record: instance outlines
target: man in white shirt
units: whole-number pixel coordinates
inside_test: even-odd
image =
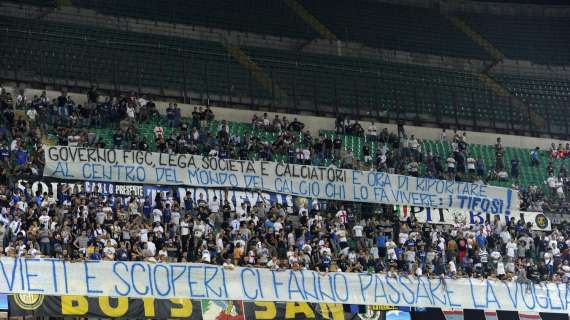
[[[506,247],[507,257],[513,259],[513,261],[516,257],[517,246],[515,242],[511,240],[506,244]]]
[[[153,256],[157,255],[156,254],[156,246],[152,241],[152,239],[146,242],[146,244],[147,248],[152,255]]]
[[[35,108],[30,108],[26,113],[31,122],[35,122],[38,114]]]
[[[211,199],[213,200],[210,200],[208,205],[211,212],[212,213],[217,215],[220,209],[220,202],[217,197],[218,196],[215,196]]]
[[[38,219],[41,225],[49,226],[49,225],[51,218],[49,216],[47,211],[43,211],[41,215]]]
[[[171,212],[171,222],[173,225],[175,229],[174,231],[176,232],[178,228],[179,224],[180,225],[181,214],[177,209]]]
[[[364,228],[362,224],[363,222],[356,224],[353,227],[353,233],[356,241],[359,248],[363,248],[365,247],[365,243],[363,235],[363,230]]]
[[[162,222],[162,218],[163,214],[161,210],[157,208],[155,208],[152,213],[153,215],[153,222],[161,223]]]
[[[456,162],[452,155],[451,155],[447,158],[448,172],[450,174],[454,174],[455,172],[455,164]]]

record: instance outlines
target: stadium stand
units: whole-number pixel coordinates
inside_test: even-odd
[[[8,39],[9,45],[2,48],[6,70],[19,73],[27,72],[42,79],[66,79],[70,81],[86,81],[92,83],[111,83],[136,89],[147,87],[180,92],[191,91],[202,97],[218,96],[269,98],[273,94],[251,79],[250,72],[228,56],[223,46],[215,42],[190,40],[57,23],[6,18],[0,23],[7,28],[1,35]],[[376,115],[380,111],[402,119],[495,127],[525,120],[512,118],[516,115],[510,111],[508,99],[496,96],[471,74],[421,66],[383,63],[378,60],[343,58],[323,55],[297,54],[283,50],[251,48],[245,50],[259,63],[281,88],[288,92],[293,103],[298,109],[319,111],[319,105],[325,110],[330,107],[341,108],[343,113],[352,114],[357,109],[361,116]],[[28,48],[38,44],[45,48],[44,54]]]
[[[479,15],[471,14],[462,16],[470,25],[501,50],[509,59],[523,60],[527,60],[537,64],[552,65],[567,65],[570,61],[570,59],[566,53],[570,51],[570,18],[566,17],[543,17],[509,16]]]
[[[428,276],[447,289],[446,279],[469,278],[512,281],[528,288],[534,296],[546,281],[559,285],[570,284],[570,178],[567,171],[570,144],[549,138],[570,136],[568,109],[570,94],[570,79],[567,74],[570,25],[567,18],[496,16],[470,12],[447,16],[437,7],[404,6],[373,1],[310,0],[162,1],[77,0],[57,1],[26,0],[18,2],[28,16],[0,12],[0,81],[0,112],[0,257],[54,258],[77,261],[88,260],[200,263],[219,265],[229,269],[239,266],[298,271],[380,273],[390,277]],[[50,183],[44,173],[46,145],[152,151],[170,155],[190,154],[219,159],[257,160],[371,171],[518,189],[521,213],[499,216],[489,215],[480,223],[466,217],[480,212],[460,211],[441,224],[423,223],[400,202],[387,204],[306,198],[290,192],[291,203],[262,196],[263,187],[201,191],[204,185],[148,185],[127,185],[140,193],[102,192],[86,183],[63,178],[34,194],[31,184]],[[86,24],[58,18],[80,11],[91,19]],[[125,25],[106,25],[102,22],[128,17],[136,20]],[[192,33],[187,26],[211,28],[213,32]],[[168,23],[161,34],[143,30]],[[163,34],[180,26],[185,31],[173,36]],[[476,144],[466,129],[479,131]],[[538,136],[517,139],[513,133]],[[283,40],[262,42],[267,35]],[[545,301],[557,299],[551,290]],[[544,128],[533,121],[543,117]]]
[[[263,96],[264,92],[255,81],[251,81],[248,72],[226,54],[226,50],[219,42],[199,41],[168,37],[159,37],[145,34],[63,24],[6,18],[1,23],[4,28],[2,36],[10,45],[1,47],[5,69],[17,73],[27,72],[44,81],[86,81],[90,83],[113,83],[135,89],[145,87],[158,88],[162,91],[168,89],[180,92],[191,89],[200,96],[207,97],[211,94],[234,96],[250,96],[250,90],[255,90],[256,96]],[[30,48],[41,46],[44,50],[38,51]]]
[[[79,7],[93,9],[103,14],[155,20],[172,23],[178,23],[245,32],[252,32],[283,37],[304,38],[310,38],[316,36],[302,19],[289,10],[283,1],[245,0],[234,0],[214,1],[204,0],[192,1],[170,0],[166,1],[160,0],[150,0],[143,3],[125,1],[105,0],[92,1],[88,0],[72,0],[73,5]]]
[[[301,3],[321,21],[332,29],[339,39],[362,43],[372,47],[440,55],[456,56],[479,59],[491,59],[488,55],[464,34],[453,26],[448,20],[435,9],[431,9],[374,2],[360,1],[347,5],[342,0],[338,0],[324,2],[316,0],[302,0]],[[448,46],[451,42],[454,46]]]

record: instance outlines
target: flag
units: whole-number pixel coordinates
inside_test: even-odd
[[[222,320],[245,320],[243,304],[243,301],[229,301],[207,300],[201,300],[202,312],[203,319]]]
[[[518,312],[519,318],[519,320],[541,320],[541,317],[539,313],[533,312]]]
[[[463,311],[462,309],[442,309],[442,311],[444,315],[446,320],[464,320],[464,316]]]
[[[485,318],[487,320],[498,320],[497,312],[495,311],[490,311],[486,310],[485,312],[484,310]]]

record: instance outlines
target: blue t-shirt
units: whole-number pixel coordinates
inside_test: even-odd
[[[487,244],[487,240],[483,235],[479,235],[476,237],[477,245],[480,247],[486,246]]]
[[[321,261],[323,268],[329,268],[331,264],[331,258],[327,255],[323,255],[322,259],[321,260]]]
[[[387,237],[382,235],[383,236],[377,236],[376,239],[376,243],[378,247],[386,247]]]
[[[150,218],[152,208],[149,202],[145,202],[143,206],[143,213],[146,218]]]
[[[10,151],[5,147],[4,147],[0,149],[0,157],[4,159],[5,158],[9,158],[10,156]]]
[[[27,161],[28,154],[27,151],[23,150],[17,150],[16,153],[16,164],[19,165],[24,165]]]

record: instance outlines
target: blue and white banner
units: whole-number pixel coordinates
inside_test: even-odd
[[[224,159],[182,154],[166,154],[132,150],[99,149],[61,146],[45,146],[45,161],[44,176],[64,179],[114,182],[127,184],[176,185],[207,187],[223,187],[265,191],[311,198],[363,202],[442,208],[459,208],[495,214],[507,214],[519,208],[518,192],[510,189],[465,182],[441,180],[389,174],[382,172],[341,169],[334,167],[321,167],[261,161],[251,161]]]
[[[515,224],[521,220],[526,224],[531,223],[531,230],[540,231],[551,231],[551,221],[544,213],[538,212],[534,212],[512,211],[510,215],[496,214],[487,214],[470,210],[434,208],[412,207],[395,205],[394,209],[398,214],[401,221],[404,221],[410,217],[415,217],[419,223],[423,223],[453,225],[483,225],[488,221],[493,224],[494,219],[498,219],[505,224],[513,219]]]
[[[231,269],[213,265],[197,264],[96,261],[72,262],[58,260],[20,259],[1,257],[0,262],[0,292],[13,293],[26,293],[50,295],[74,295],[142,298],[149,297],[160,299],[179,297],[199,299],[261,301],[288,301],[374,305],[378,304],[420,307],[427,307],[567,313],[570,305],[570,285],[559,283],[528,284],[512,281],[499,281],[480,279],[451,279],[399,276],[365,273],[324,273],[288,270],[276,271],[265,269],[236,267]]]

